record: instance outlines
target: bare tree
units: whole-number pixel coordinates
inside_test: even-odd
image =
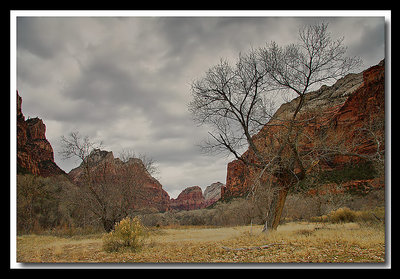
[[[70,133],[68,137],[62,136],[61,141],[62,148],[59,153],[63,159],[78,158],[84,166],[85,172],[86,177],[87,175],[87,180],[90,181],[91,169],[91,163],[89,159],[89,155],[93,150],[98,149],[102,146],[102,142],[97,143],[92,141],[88,136],[81,136],[78,130]]]
[[[94,176],[93,171],[93,163],[90,159],[90,154],[96,149],[100,147],[103,143],[95,143],[87,136],[82,137],[78,131],[75,131],[70,133],[68,137],[62,136],[61,141],[62,148],[59,153],[64,159],[75,158],[79,159],[84,170],[82,183],[79,185],[79,193],[75,196],[80,199],[80,205],[88,209],[93,214],[101,220],[106,230],[109,230],[110,225],[108,223],[107,218],[106,205],[104,199],[99,192],[99,187],[96,186],[93,180]]]
[[[94,190],[88,193],[91,197],[91,209],[93,213],[100,218],[104,228],[107,231],[111,231],[114,227],[115,224],[133,212],[139,200],[144,193],[142,193],[142,185],[145,183],[146,177],[143,173],[143,165],[136,162],[132,164],[129,162],[122,164],[117,164],[114,162],[108,162],[106,161],[99,163],[94,172],[92,183]]]
[[[148,182],[150,173],[154,174],[157,170],[153,159],[145,155],[139,155],[140,158],[136,158],[135,153],[131,150],[124,150],[120,155],[120,160],[99,160],[95,158],[103,152],[98,148],[102,145],[94,142],[87,137],[82,136],[77,132],[73,132],[67,137],[62,136],[62,149],[60,153],[64,158],[70,158],[74,157],[79,159],[83,168],[83,173],[76,182],[78,185],[75,197],[78,201],[83,211],[87,211],[98,219],[106,231],[111,231],[114,227],[115,223],[132,213],[136,207],[148,199],[148,193],[143,190],[143,185]]]
[[[193,83],[191,89],[193,100],[188,106],[196,122],[210,127],[209,138],[202,147],[209,152],[229,152],[246,165],[254,169],[256,173],[251,193],[256,193],[259,187],[270,188],[271,197],[267,206],[266,220],[269,227],[274,229],[278,226],[288,190],[304,178],[308,170],[318,158],[309,158],[314,153],[309,153],[305,161],[297,144],[301,135],[302,120],[299,120],[299,114],[304,105],[306,94],[322,83],[336,80],[361,64],[358,58],[349,58],[345,56],[346,48],[343,44],[343,38],[334,41],[327,30],[329,24],[321,23],[304,28],[299,31],[299,42],[282,47],[273,42],[257,50],[252,50],[247,54],[240,54],[237,62],[233,66],[224,60],[207,71],[206,75]],[[276,109],[274,101],[278,96],[284,99],[289,99],[288,95],[297,96],[293,113],[284,119],[277,119],[273,117]],[[261,145],[255,136],[258,132],[265,139],[268,134],[270,143]],[[250,150],[242,155],[246,149]]]

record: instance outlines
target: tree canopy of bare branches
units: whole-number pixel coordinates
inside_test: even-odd
[[[144,155],[140,155],[142,159],[135,158],[135,153],[131,150],[123,150],[120,155],[121,161],[111,160],[112,161],[94,159],[96,153],[102,153],[99,148],[101,144],[94,142],[88,136],[83,137],[77,132],[73,132],[67,137],[62,136],[62,144],[63,148],[60,153],[65,158],[77,157],[81,162],[81,166],[83,169],[83,175],[77,179],[77,184],[75,198],[75,202],[81,207],[82,211],[88,212],[100,221],[106,231],[111,231],[114,227],[115,223],[121,220],[132,212],[139,201],[146,199],[147,193],[143,190],[143,186],[149,178],[148,177],[146,171],[153,174],[157,172],[155,161],[148,156]],[[104,151],[105,154],[109,153]]]
[[[306,94],[320,85],[335,81],[361,65],[359,57],[346,57],[346,48],[343,44],[343,38],[334,40],[328,31],[328,23],[320,23],[299,29],[298,42],[280,47],[276,42],[267,43],[265,47],[250,50],[247,54],[240,54],[235,64],[230,64],[227,60],[222,60],[216,65],[210,68],[203,77],[193,82],[191,89],[192,100],[189,104],[189,109],[196,123],[210,127],[209,138],[204,142],[203,149],[209,152],[222,152],[234,155],[237,159],[258,170],[258,178],[255,183],[260,184],[263,173],[268,173],[275,177],[273,196],[269,205],[268,218],[268,225],[273,228],[277,228],[288,189],[306,176],[306,170],[297,146],[299,131],[297,127],[299,113],[303,107]],[[281,127],[279,135],[275,134],[276,144],[271,148],[260,148],[254,140],[254,136],[273,119],[276,108],[276,99],[288,100],[296,96],[298,100],[290,119],[281,119],[279,123]],[[248,149],[256,158],[251,160],[241,154]]]

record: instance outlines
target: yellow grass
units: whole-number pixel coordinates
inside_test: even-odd
[[[249,226],[214,228],[198,227],[172,228],[164,228],[152,231],[144,246],[137,252],[122,252],[107,253],[102,248],[102,234],[89,237],[78,237],[66,238],[51,236],[25,235],[17,237],[17,262],[95,262],[99,263],[116,262],[121,263],[128,262],[151,263],[208,263],[221,262],[292,263],[304,262],[321,263],[385,263],[385,235],[383,226],[366,227],[355,223],[335,224],[297,223],[282,224],[277,230],[266,235],[261,233],[261,226]],[[264,249],[241,250],[237,251],[231,249],[262,246],[270,243],[277,244]]]

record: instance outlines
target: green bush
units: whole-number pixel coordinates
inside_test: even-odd
[[[132,218],[126,217],[115,225],[115,229],[103,237],[103,249],[108,252],[114,252],[130,250],[130,251],[134,251],[142,247],[144,240],[147,236],[146,229],[141,223],[138,217]]]

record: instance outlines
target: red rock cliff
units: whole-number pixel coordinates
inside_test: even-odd
[[[130,199],[132,202],[131,206],[134,210],[146,208],[152,208],[161,211],[165,211],[169,210],[170,197],[166,191],[162,189],[162,185],[148,173],[142,161],[136,158],[131,158],[125,163],[118,158],[114,158],[113,153],[96,149],[89,155],[90,170],[92,183],[98,183],[98,185],[117,185],[114,187],[122,186],[126,193],[124,194],[132,196]],[[85,182],[85,169],[82,163],[79,167],[71,170],[68,174],[72,181],[78,185]]]
[[[311,140],[304,139],[299,142],[299,151],[308,151],[316,144],[315,140],[320,135],[324,135],[324,144],[333,146],[341,144],[346,147],[347,152],[362,155],[356,156],[334,155],[331,160],[317,162],[320,168],[327,169],[339,168],[350,162],[356,163],[361,161],[363,155],[380,156],[376,151],[384,151],[384,94],[385,73],[384,60],[377,65],[372,67],[359,74],[350,74],[339,80],[333,86],[323,86],[318,90],[307,94],[306,100],[301,112],[298,116],[298,120],[304,120],[304,129]],[[222,192],[222,198],[245,195],[249,190],[252,182],[250,178],[254,173],[252,169],[245,166],[242,161],[234,160],[228,164],[226,184]],[[275,120],[271,120],[258,134],[254,136],[254,140],[259,147],[265,146],[270,148],[274,146],[274,135],[280,132],[280,125],[273,126]],[[288,119],[292,114],[298,102],[298,97],[290,102],[282,105],[275,114],[273,119]],[[247,150],[243,155],[252,160],[254,156]],[[382,179],[380,179],[380,186],[382,186]]]
[[[176,199],[171,199],[170,203],[171,209],[178,210],[192,210],[201,209],[210,206],[219,200],[221,196],[222,189],[225,185],[220,182],[216,182],[206,187],[204,193],[202,193],[202,189],[198,186],[194,186],[186,188],[180,193]]]
[[[56,175],[65,174],[65,172],[58,167],[54,160],[53,148],[45,137],[46,127],[42,120],[38,118],[34,118],[26,120],[22,112],[22,99],[17,92],[17,174],[29,173],[46,177]]]
[[[185,189],[180,193],[176,199],[171,199],[170,203],[171,207],[171,209],[180,210],[192,210],[204,208],[206,204],[202,193],[202,189],[198,186],[193,186]]]

